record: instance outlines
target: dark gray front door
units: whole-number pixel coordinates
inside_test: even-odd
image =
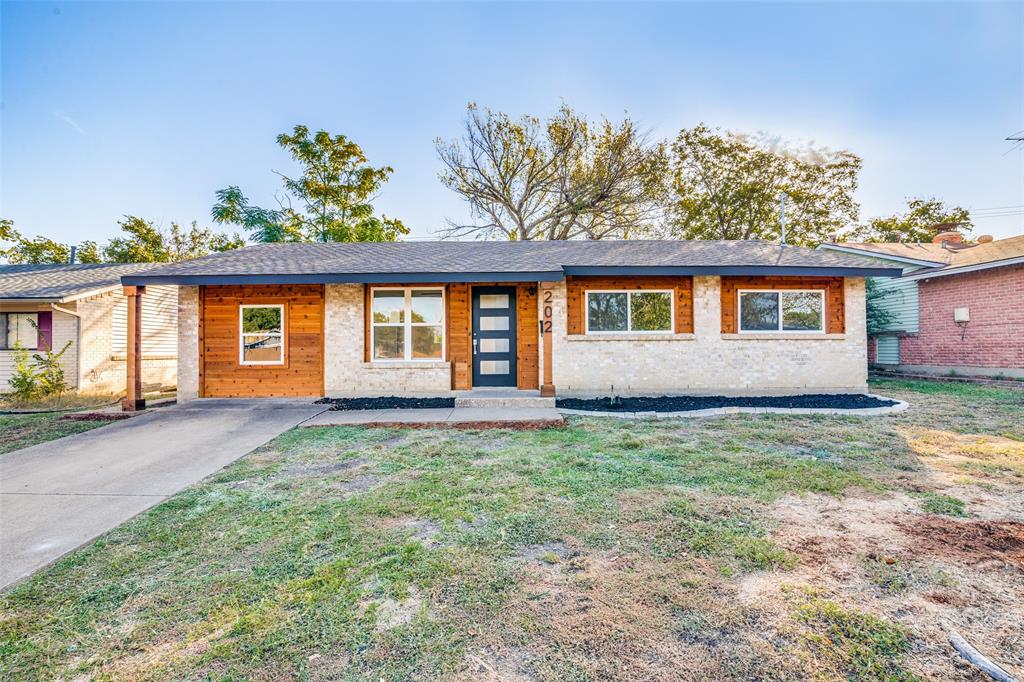
[[[516,287],[474,287],[472,296],[473,366],[473,386],[517,386],[516,347]]]

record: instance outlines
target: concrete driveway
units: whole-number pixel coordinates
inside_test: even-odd
[[[58,558],[223,467],[285,431],[324,411],[328,406],[312,404],[312,400],[273,399],[247,400],[208,399],[165,408],[80,434],[0,455],[0,589],[34,572]]]

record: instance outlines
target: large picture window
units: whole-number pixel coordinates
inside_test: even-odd
[[[284,363],[285,354],[283,329],[284,325],[284,305],[241,305],[240,310],[240,336],[241,340],[240,363],[244,365],[278,365]]]
[[[22,348],[33,350],[39,348],[38,313],[0,313],[0,349],[12,349],[18,346]]]
[[[372,360],[377,361],[436,361],[444,358],[444,293],[442,288],[378,288],[372,290],[372,321],[371,334]]]
[[[640,290],[642,291],[586,291],[586,333],[669,333],[673,332],[674,306],[673,291]]]
[[[780,290],[778,291],[739,291],[739,332],[824,332],[824,290]]]

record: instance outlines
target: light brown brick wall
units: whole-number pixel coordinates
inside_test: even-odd
[[[630,335],[567,335],[565,285],[561,282],[555,290],[553,379],[558,392],[605,393],[610,391],[636,393],[778,393],[816,391],[866,391],[866,345],[863,278],[847,278],[845,282],[846,333],[838,334],[791,335],[746,335],[722,334],[720,277],[714,276],[694,277],[694,333],[662,336]]]

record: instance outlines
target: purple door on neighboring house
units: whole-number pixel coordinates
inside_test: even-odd
[[[52,350],[52,312],[47,311],[37,313],[38,336],[37,349],[43,351]]]

